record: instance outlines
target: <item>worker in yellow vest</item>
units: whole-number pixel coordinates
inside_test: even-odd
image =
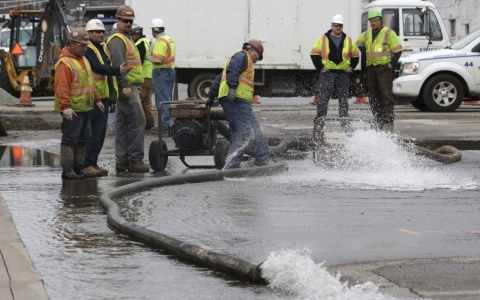
[[[269,146],[261,131],[259,123],[256,118],[251,107],[253,99],[254,85],[254,63],[263,59],[264,47],[258,40],[252,39],[243,44],[242,50],[235,52],[227,61],[222,72],[216,78],[212,84],[209,93],[209,99],[206,103],[207,108],[212,106],[215,98],[218,98],[229,123],[231,134],[231,145],[229,149],[225,164],[225,168],[239,168],[242,161],[244,152],[247,147],[251,147],[255,154],[255,164],[260,166],[273,164]]]
[[[135,44],[140,55],[143,67],[144,82],[141,89],[140,96],[141,101],[143,108],[146,120],[146,125],[145,130],[149,130],[155,126],[155,122],[154,115],[152,109],[152,96],[153,92],[152,79],[152,63],[146,59],[150,54],[150,42],[147,38],[143,33],[143,27],[139,26],[134,23],[131,31],[130,35]]]
[[[74,28],[69,35],[69,45],[62,49],[59,59],[55,65],[55,84],[54,88],[55,92],[54,109],[62,114],[63,118],[61,126],[62,133],[61,144],[61,153],[62,179],[83,179],[87,175],[84,170],[84,164],[86,152],[86,146],[91,137],[90,119],[90,113],[96,105],[101,112],[105,109],[102,103],[99,93],[96,91],[90,65],[88,61],[84,56],[90,43],[89,36],[86,30],[82,28]]]
[[[369,99],[374,121],[374,126],[379,129],[392,132],[394,128],[394,106],[392,93],[394,68],[400,57],[403,50],[403,47],[400,42],[395,31],[382,25],[382,13],[376,9],[371,9],[368,14],[368,18],[371,28],[361,34],[357,41],[357,45],[362,53],[362,60],[365,61],[366,65],[368,79]]]
[[[118,97],[118,89],[115,76],[127,75],[132,69],[125,66],[126,64],[115,67],[113,67],[104,50],[103,43],[105,28],[101,20],[97,19],[92,19],[85,25],[91,42],[88,46],[85,56],[89,62],[93,73],[94,82],[96,90],[102,99],[103,106],[106,108],[110,107],[110,111],[115,110],[116,100]],[[98,165],[98,158],[104,143],[107,127],[109,109],[100,110],[96,108],[90,112],[90,123],[92,132],[92,136],[87,146],[85,162],[85,172],[90,175],[95,176],[108,176],[108,170]]]
[[[159,126],[151,129],[151,133],[159,133],[160,129],[164,133],[170,135],[170,120],[169,105],[162,104],[160,108],[160,103],[168,102],[173,100],[172,97],[175,81],[175,67],[176,45],[173,39],[165,33],[165,29],[164,22],[160,19],[154,19],[151,23],[152,34],[156,40],[151,50],[149,59],[152,63],[152,78],[155,97],[155,105],[158,111],[158,122]]]
[[[350,76],[357,65],[359,61],[359,52],[356,43],[348,36],[343,32],[344,18],[338,14],[331,19],[331,28],[323,35],[318,38],[313,47],[310,54],[313,63],[315,67],[319,72],[319,98],[317,106],[317,114],[314,123],[322,121],[327,114],[327,109],[330,98],[336,94],[339,104],[339,116],[341,120],[342,129],[346,131],[352,130],[348,117],[348,101],[350,82]]]
[[[143,163],[144,155],[144,134],[146,121],[140,98],[140,92],[144,79],[143,70],[140,55],[129,35],[135,16],[134,11],[129,5],[123,5],[118,8],[116,16],[117,20],[116,22],[117,28],[110,31],[106,38],[106,45],[105,50],[111,61],[113,66],[119,66],[126,62],[126,66],[133,69],[130,73],[117,77],[119,96],[116,109],[115,140],[116,172],[149,172],[149,167]]]

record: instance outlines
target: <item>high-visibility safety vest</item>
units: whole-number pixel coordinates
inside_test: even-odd
[[[386,65],[391,61],[393,54],[403,51],[403,47],[400,42],[396,34],[391,28],[383,27],[380,31],[376,37],[374,41],[372,41],[372,28],[362,33],[357,41],[357,46],[365,46],[366,50],[366,66]]]
[[[157,69],[166,68],[175,68],[175,62],[176,46],[174,41],[170,37],[166,35],[162,35],[155,42],[151,56],[154,61],[158,63],[153,63],[153,70]]]
[[[114,91],[110,91],[108,84],[107,77],[109,76],[98,74],[92,71],[95,87],[97,91],[102,99],[109,99],[116,100],[118,97],[118,88],[116,80],[115,76],[113,82]],[[88,47],[93,50],[97,58],[102,65],[106,64],[105,63],[101,54],[99,50],[93,44],[89,44]]]
[[[322,63],[326,69],[333,70],[345,70],[350,67],[350,62],[351,58],[359,57],[359,52],[357,46],[350,37],[346,36],[343,44],[342,55],[343,61],[337,65],[337,64],[329,60],[329,55],[330,51],[329,44],[329,40],[326,35],[322,35],[322,36],[318,38],[311,51],[310,55],[319,55],[322,59]]]
[[[126,67],[134,69],[127,74],[130,84],[143,84],[144,80],[143,73],[143,69],[140,56],[138,51],[136,47],[132,41],[123,34],[115,33],[107,38],[106,43],[107,47],[105,47],[107,55],[111,60],[110,50],[109,52],[108,46],[109,42],[115,37],[119,37],[126,45]]]
[[[218,98],[226,97],[230,88],[227,84],[226,79],[226,71],[227,67],[231,60],[233,56],[240,52],[244,52],[248,60],[247,69],[239,75],[239,84],[236,90],[236,98],[240,98],[252,102],[254,89],[254,65],[250,57],[246,51],[241,50],[234,53],[227,61],[224,66],[220,85],[219,90]]]
[[[86,68],[86,73],[78,61],[69,57],[61,57],[55,65],[55,70],[63,62],[70,70],[73,80],[70,84],[70,100],[71,108],[76,112],[87,112],[93,110],[94,106],[94,95],[95,87],[93,77],[91,75],[91,69],[90,65],[85,57],[82,57]],[[59,100],[57,95],[55,95],[54,109],[57,111],[62,112],[62,110],[59,105]]]
[[[151,62],[145,58],[144,62],[143,63],[143,72],[144,78],[152,78],[152,62]],[[147,54],[149,53],[150,45],[150,41],[145,37],[141,37],[143,38],[139,38],[135,43],[136,46],[141,45],[139,44],[143,43],[146,50],[146,52],[145,56],[149,56]]]

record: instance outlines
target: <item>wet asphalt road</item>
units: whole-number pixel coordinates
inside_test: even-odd
[[[417,157],[412,157],[391,147],[381,148],[389,142],[382,136],[359,136],[353,142],[351,159],[341,166],[326,169],[313,165],[310,158],[289,161],[290,170],[287,174],[259,180],[227,181],[216,184],[200,184],[151,190],[122,200],[122,208],[127,219],[213,250],[235,255],[255,263],[263,261],[271,251],[309,247],[312,259],[317,263],[324,262],[333,271],[339,271],[351,282],[370,280],[381,285],[380,292],[403,298],[464,299],[479,299],[479,261],[480,232],[478,199],[480,154],[477,150],[463,151],[462,161],[451,165],[444,165]],[[110,136],[101,157],[103,163],[111,172],[110,177],[61,184],[58,158],[41,159],[41,164],[33,164],[32,153],[28,154],[29,160],[20,162],[25,167],[16,167],[9,149],[0,163],[0,189],[12,213],[15,223],[35,265],[43,277],[50,299],[115,299],[150,299],[159,294],[171,299],[225,299],[267,299],[281,297],[282,293],[265,287],[248,285],[210,271],[177,261],[114,233],[107,227],[105,217],[96,205],[100,194],[114,187],[145,178],[184,173],[186,169],[177,158],[170,159],[167,173],[158,175],[117,176],[113,170],[112,141]],[[476,107],[466,106],[457,113],[445,115],[422,113],[407,107],[397,107],[396,128],[406,136],[421,139],[478,141]],[[280,113],[286,108],[274,108],[266,103],[257,116],[264,122],[264,130],[274,136],[307,135],[314,111],[299,99],[296,112]],[[59,133],[12,133],[18,137],[7,142],[57,152]],[[356,111],[359,119],[368,119],[368,110],[360,105]],[[204,164],[209,157],[191,160]],[[155,136],[147,135],[147,145]]]

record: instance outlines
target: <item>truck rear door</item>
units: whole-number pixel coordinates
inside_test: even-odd
[[[259,67],[273,64],[282,69],[299,68],[300,48],[298,38],[298,5],[299,0],[290,0],[288,1],[249,1],[249,20],[248,37],[260,40],[264,46],[264,58],[259,65]]]

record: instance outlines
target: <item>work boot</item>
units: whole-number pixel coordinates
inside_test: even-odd
[[[166,128],[162,128],[162,135],[165,135],[170,137],[171,135],[170,127]]]
[[[140,172],[138,173],[145,172],[149,172],[150,168],[141,160],[137,161],[130,161],[129,163],[128,170],[131,172]]]
[[[77,145],[73,147],[74,158],[73,171],[79,175],[81,174],[88,178],[93,178],[98,176],[95,174],[85,172],[84,167],[85,158],[86,152],[86,145]]]
[[[94,166],[94,167],[97,171],[97,176],[108,176],[108,170],[104,168],[100,167],[97,165]]]
[[[154,126],[156,127],[152,127],[150,130],[151,133],[158,134],[160,129],[159,128],[158,126]]]
[[[63,146],[62,144],[61,149],[61,159],[62,173],[61,177],[64,179],[84,179],[84,175],[77,175],[73,170],[73,147],[69,146]]]
[[[115,167],[117,172],[127,172],[127,171],[129,167],[129,162],[127,161],[117,161]]]
[[[86,177],[93,177],[100,176],[99,174],[98,176],[98,171],[96,170],[94,166],[86,166],[88,167],[84,167],[84,169],[83,169],[86,175],[87,174],[89,175]]]
[[[272,160],[270,159],[265,161],[259,162],[255,162],[255,165],[259,166],[263,166],[275,164],[276,163]]]

